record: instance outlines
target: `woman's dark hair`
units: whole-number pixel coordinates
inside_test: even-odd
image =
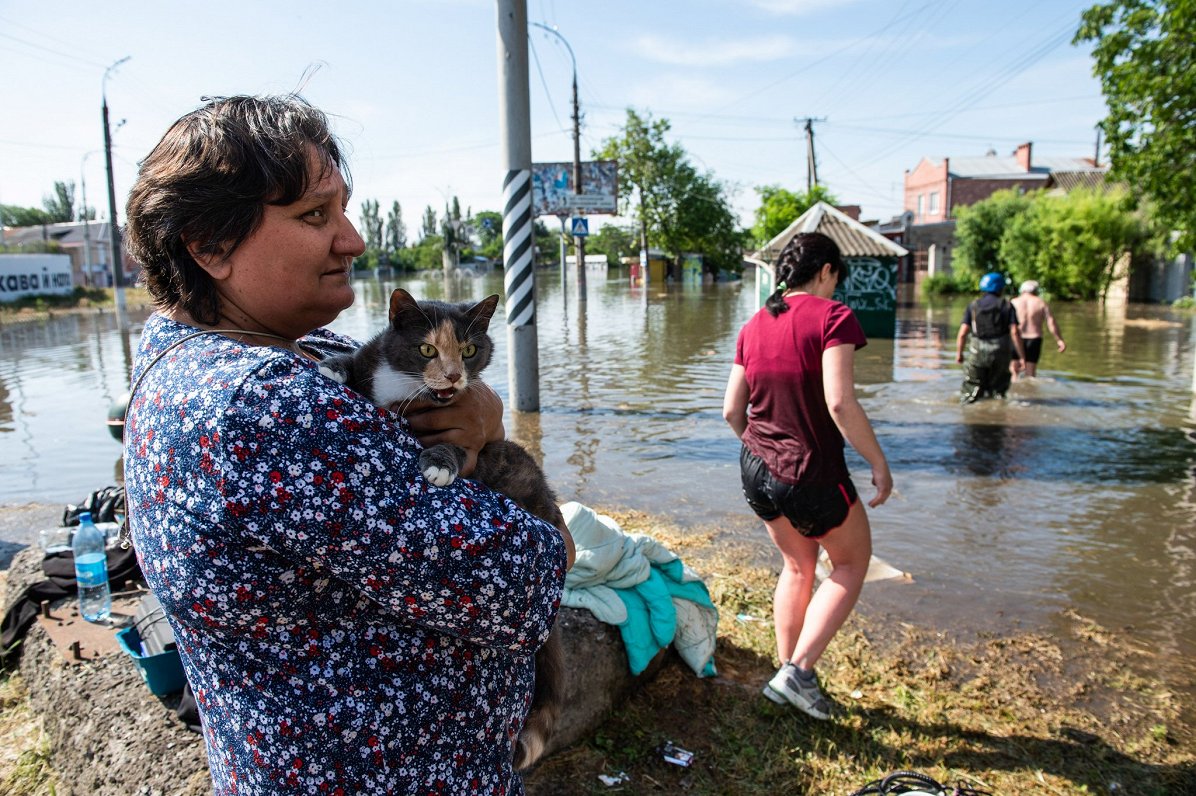
[[[804,285],[814,279],[825,264],[832,264],[831,273],[838,275],[840,282],[846,274],[846,265],[843,261],[837,244],[825,234],[815,232],[798,234],[790,240],[782,250],[776,262],[776,288],[764,303],[767,310],[775,317],[789,308],[783,297],[784,291]]]
[[[198,322],[215,325],[221,310],[214,282],[188,251],[189,243],[202,253],[227,257],[260,226],[266,204],[287,205],[299,199],[331,169],[339,170],[348,185],[351,181],[339,141],[330,131],[326,116],[298,95],[258,97],[240,96],[213,99],[177,120],[141,164],[126,206],[126,244],[130,254],[142,264],[147,288],[159,308],[183,308]],[[318,174],[309,173],[309,145],[324,157],[325,170]]]

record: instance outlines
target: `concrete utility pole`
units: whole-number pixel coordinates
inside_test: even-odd
[[[535,315],[534,242],[532,204],[530,113],[530,95],[528,79],[528,28],[525,0],[496,0],[498,73],[499,77],[500,145],[505,176],[503,183],[503,237],[505,301],[509,347],[509,382],[510,402],[518,412],[534,412],[539,410],[538,383],[538,343]]]
[[[106,82],[109,74],[120,65],[129,60],[129,55],[111,64],[105,71],[102,80],[102,114],[107,175],[107,182],[110,217],[114,297],[118,326],[123,329],[127,324],[126,306],[124,288],[123,260],[121,250],[121,241],[117,215],[111,152],[111,137],[109,123],[109,113],[106,97]]]

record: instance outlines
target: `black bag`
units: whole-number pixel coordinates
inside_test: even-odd
[[[89,495],[78,505],[69,504],[65,507],[62,526],[77,526],[79,522],[79,514],[84,511],[90,512],[93,522],[118,522],[122,519],[125,512],[125,496],[123,487],[109,486],[93,492]]]

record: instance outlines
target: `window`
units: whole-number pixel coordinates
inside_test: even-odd
[[[932,216],[939,212],[939,192],[931,192],[929,195],[929,212]]]
[[[917,210],[916,215],[919,220],[923,217],[923,213],[924,195],[920,193],[917,198]]]

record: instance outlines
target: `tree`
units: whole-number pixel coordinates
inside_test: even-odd
[[[33,208],[27,208],[14,205],[0,205],[0,225],[14,227],[35,226],[50,223],[47,213],[43,209]]]
[[[439,227],[436,214],[432,207],[429,204],[425,209],[421,219],[420,238],[421,241],[430,237],[439,237]]]
[[[589,237],[587,245],[587,252],[600,253],[606,255],[609,264],[618,264],[621,256],[629,256],[638,251],[637,231],[632,227],[620,227],[613,224],[606,224]]]
[[[1196,148],[1196,18],[1196,3],[1191,0],[1108,0],[1085,10],[1074,43],[1094,41],[1094,74],[1100,79],[1109,113],[1100,125],[1108,140],[1113,177],[1134,187],[1153,200],[1159,220],[1181,234],[1179,245],[1186,247],[1196,244]]]
[[[396,253],[405,248],[407,244],[405,225],[403,221],[400,204],[396,199],[393,203],[389,213],[386,225],[386,247],[389,252]]]
[[[479,244],[479,254],[492,260],[501,259],[503,246],[502,231],[502,215],[495,211],[481,211],[474,218],[474,233],[477,237]]]
[[[1123,258],[1147,255],[1158,247],[1157,236],[1126,190],[1076,190],[1062,196],[1041,193],[1020,194],[1015,190],[1001,191],[959,212],[953,268],[958,287],[973,292],[981,274],[992,271],[1004,274],[1015,284],[1028,279],[1038,280],[1044,291],[1059,299],[1093,299],[1104,296]]]
[[[67,182],[55,181],[54,186],[54,193],[43,197],[43,206],[46,212],[46,223],[62,223],[75,221],[74,199],[75,195],[75,186],[73,182]]]
[[[981,275],[987,272],[1002,269],[1001,254],[1001,240],[1011,222],[1017,217],[1028,211],[1031,205],[1031,198],[1017,189],[1007,189],[994,193],[984,200],[958,209],[955,234],[956,244],[952,259],[952,270],[960,287],[974,286]]]
[[[1141,215],[1135,212],[1133,198],[1125,191],[1076,190],[1064,196],[1035,194],[1024,212],[1012,217],[1001,237],[998,256],[999,269],[1009,275],[1014,283],[1036,279],[1046,292],[1057,298],[1087,300],[1104,297],[1123,258],[1148,254],[1151,248],[1151,231]]]
[[[825,186],[816,185],[807,192],[794,193],[778,185],[760,186],[755,189],[762,202],[755,212],[755,222],[751,230],[752,239],[761,248],[777,235],[785,230],[793,221],[817,202],[822,201],[832,205],[838,205],[838,200]]]
[[[454,196],[451,203],[451,207],[447,205],[441,227],[442,242],[442,256],[443,266],[446,272],[450,272],[458,266],[461,251],[466,246],[464,223],[461,216],[458,198]]]
[[[383,223],[379,214],[379,204],[377,200],[367,200],[362,203],[360,220],[361,226],[360,231],[364,239],[367,250],[381,251],[383,246]]]
[[[679,259],[684,251],[702,252],[712,269],[723,267],[736,268],[741,261],[742,240],[724,185],[708,173],[701,173],[690,164],[685,150],[678,143],[668,144],[664,138],[671,126],[666,119],[654,120],[629,109],[621,135],[605,140],[601,149],[593,153],[594,158],[619,160],[619,198],[623,215],[627,215],[634,199],[639,198],[634,215],[640,222],[642,237],[653,241]]]

